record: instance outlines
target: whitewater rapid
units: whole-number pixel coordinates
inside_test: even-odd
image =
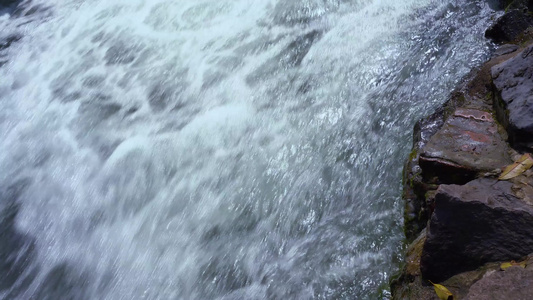
[[[485,1],[449,0],[152,0],[34,0],[0,10],[0,40],[15,36],[19,38],[1,52],[0,83],[0,232],[0,298],[17,299],[386,299],[388,279],[399,268],[402,246],[401,168],[411,144],[411,129],[415,122],[438,106],[466,73],[489,57],[490,45],[482,36],[493,12]]]

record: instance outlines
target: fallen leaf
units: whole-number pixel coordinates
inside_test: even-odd
[[[506,263],[502,263],[500,266],[500,268],[501,270],[505,270],[510,267],[513,266],[510,262],[504,262]]]
[[[530,154],[527,153],[521,156],[520,159],[511,165],[507,166],[502,173],[498,180],[507,180],[518,176],[533,166],[533,159],[530,155]]]
[[[454,298],[453,294],[444,286],[439,284],[436,284],[430,281],[429,281],[434,287],[434,289],[439,299],[444,300],[453,300]]]
[[[526,268],[526,264],[527,265],[525,261],[521,262],[516,262],[513,260],[514,261],[502,263],[500,266],[501,271],[502,270],[505,270],[510,267],[515,266],[519,266],[523,268]]]

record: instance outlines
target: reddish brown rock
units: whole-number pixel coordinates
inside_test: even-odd
[[[509,148],[507,144],[491,114],[482,110],[459,108],[446,121],[442,128],[433,136],[421,151],[420,161],[423,177],[430,182],[451,184],[463,184],[475,178],[479,172],[485,172],[500,168],[510,163]]]

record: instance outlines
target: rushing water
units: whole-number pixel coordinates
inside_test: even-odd
[[[412,124],[446,100],[447,95],[469,70],[486,59],[491,47],[482,35],[493,12],[483,0],[36,0],[0,10],[0,39],[12,41],[11,46],[0,50],[0,211],[0,297],[11,299],[374,299],[387,298],[387,281],[400,264],[402,247],[401,165],[410,148]]]

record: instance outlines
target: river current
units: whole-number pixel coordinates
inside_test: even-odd
[[[481,0],[35,0],[0,9],[0,40],[13,40],[0,54],[0,298],[9,299],[388,299],[387,281],[400,266],[403,248],[401,185],[401,169],[411,145],[413,123],[443,103],[450,92],[471,69],[487,59],[492,45],[482,36],[494,11]]]

